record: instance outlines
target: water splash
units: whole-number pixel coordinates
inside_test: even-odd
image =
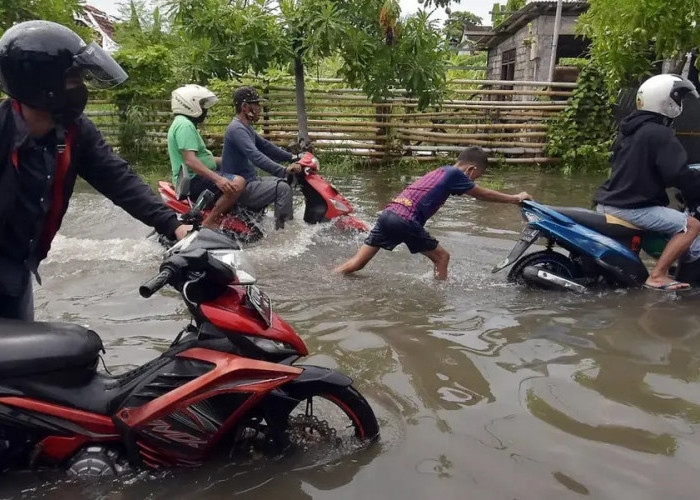
[[[101,240],[103,239],[87,239],[68,237],[58,234],[53,242],[51,250],[45,263],[65,263],[73,261],[81,261],[86,262],[103,261],[141,262],[146,261],[158,262],[163,253],[163,248],[153,239],[138,239],[120,238]]]

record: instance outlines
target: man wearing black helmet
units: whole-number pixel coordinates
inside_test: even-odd
[[[174,213],[165,207],[148,186],[131,170],[126,162],[114,154],[94,125],[83,113],[89,95],[84,81],[105,89],[123,82],[128,77],[120,66],[94,42],[87,46],[78,35],[66,27],[48,21],[28,21],[9,28],[0,39],[0,86],[11,97],[0,104],[0,317],[33,320],[33,297],[31,273],[39,280],[38,266],[48,253],[53,238],[59,229],[78,175],[131,215],[169,237],[183,238],[190,227],[181,225]]]
[[[253,87],[245,86],[237,89],[234,93],[234,101],[236,116],[225,130],[222,158],[222,173],[227,174],[234,174],[242,177],[246,183],[245,189],[238,200],[238,204],[256,209],[263,208],[274,202],[275,210],[275,229],[283,228],[286,221],[292,218],[293,211],[291,186],[283,180],[288,174],[301,172],[301,167],[297,162],[285,167],[277,163],[294,161],[295,156],[263,138],[253,129],[252,124],[258,122],[262,109],[259,102],[264,101]],[[256,167],[261,168],[273,176],[261,178],[256,175]]]

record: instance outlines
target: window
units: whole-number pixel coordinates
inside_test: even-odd
[[[515,75],[516,49],[510,49],[502,53],[501,72],[501,80],[510,81],[514,81]],[[498,95],[495,100],[512,100],[513,96],[511,95]],[[513,90],[513,86],[501,86],[500,90]]]
[[[512,49],[503,52],[502,55],[501,76],[501,80],[507,80],[511,81],[514,80],[515,72],[516,49]]]

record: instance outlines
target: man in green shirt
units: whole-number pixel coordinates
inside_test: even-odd
[[[206,227],[217,229],[222,218],[233,206],[245,187],[245,181],[241,176],[231,175],[222,175],[217,169],[221,159],[215,157],[207,148],[196,126],[205,119],[209,108],[217,102],[218,98],[209,90],[198,85],[186,85],[172,92],[171,108],[175,118],[168,132],[168,148],[171,164],[174,185],[178,184],[181,166],[186,166],[184,170],[191,177],[189,197],[195,200],[206,188],[217,196],[216,203],[202,223]]]

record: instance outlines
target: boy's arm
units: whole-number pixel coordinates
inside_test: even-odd
[[[465,194],[467,194],[479,200],[506,203],[511,203],[515,204],[520,203],[525,200],[531,200],[532,196],[525,192],[514,195],[507,194],[497,191],[477,186],[474,187]]]

